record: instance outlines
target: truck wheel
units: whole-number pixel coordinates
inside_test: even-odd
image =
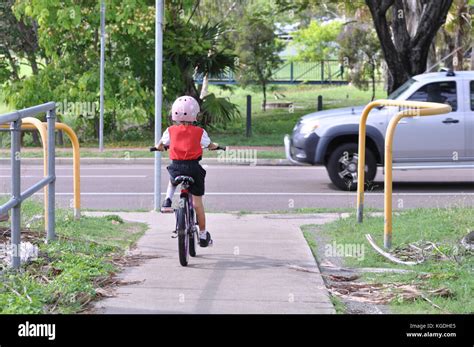
[[[339,146],[330,154],[327,162],[326,167],[329,176],[333,184],[337,186],[339,189],[352,191],[357,189],[357,174],[358,156],[357,152],[358,148],[358,144],[352,143],[347,143]],[[369,148],[366,148],[365,173],[365,180],[366,184],[373,181],[376,175],[377,167],[375,156]]]

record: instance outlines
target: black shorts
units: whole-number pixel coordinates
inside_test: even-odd
[[[184,160],[182,161],[173,161],[167,168],[171,178],[171,183],[175,186],[174,178],[181,175],[188,176],[192,177],[194,180],[194,184],[190,186],[189,190],[191,194],[196,196],[200,196],[204,195],[205,191],[205,182],[206,170],[204,170],[197,160]]]

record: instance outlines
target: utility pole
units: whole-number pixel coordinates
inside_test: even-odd
[[[100,109],[99,132],[99,150],[101,153],[104,149],[104,79],[105,57],[105,0],[101,0],[100,14],[101,18],[100,17],[101,28],[100,43],[101,47],[100,56]]]
[[[162,116],[161,112],[162,110],[162,72],[163,50],[163,26],[162,28],[164,6],[163,8],[163,0],[156,0],[155,36],[155,144],[157,144],[161,138]],[[159,211],[161,202],[161,152],[156,151],[154,164],[155,168],[154,185],[154,207],[155,211]]]

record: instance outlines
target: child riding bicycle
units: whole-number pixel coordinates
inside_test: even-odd
[[[200,110],[198,102],[193,97],[187,96],[181,96],[172,104],[172,119],[174,124],[166,129],[160,141],[155,147],[161,152],[168,146],[170,151],[169,156],[172,162],[167,168],[170,175],[170,180],[167,190],[166,197],[162,205],[162,209],[170,209],[172,204],[172,198],[178,184],[174,181],[176,177],[183,175],[192,177],[194,181],[189,190],[192,195],[194,208],[196,212],[199,229],[199,243],[201,247],[207,247],[212,242],[210,233],[206,229],[206,224],[204,207],[202,197],[205,191],[205,178],[206,172],[199,163],[202,158],[203,147],[212,150],[218,148],[218,144],[212,143],[206,131],[200,127],[193,125]]]

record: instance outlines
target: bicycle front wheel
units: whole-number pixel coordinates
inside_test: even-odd
[[[187,228],[187,202],[185,198],[184,201],[180,202],[180,207],[177,211],[177,221],[178,243],[178,249],[180,264],[187,267],[189,258],[189,236]]]

